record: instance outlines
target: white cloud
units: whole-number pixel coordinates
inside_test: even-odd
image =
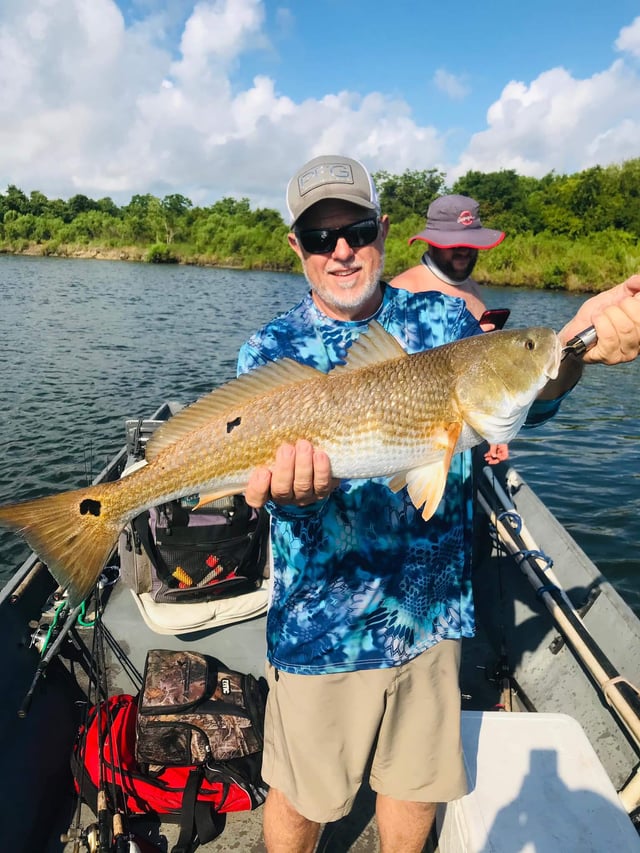
[[[621,29],[619,36],[615,43],[615,47],[622,52],[627,52],[637,57],[640,57],[640,15],[628,26]]]
[[[456,75],[446,71],[445,69],[437,69],[434,76],[434,80],[435,86],[453,100],[462,100],[471,92],[470,88],[462,75]]]
[[[281,33],[292,33],[295,28],[295,19],[291,9],[284,7],[277,7],[275,16],[278,28]]]
[[[220,65],[225,67],[228,62],[233,60],[259,35],[264,16],[264,12],[261,0],[215,0],[215,2],[201,2],[197,3],[185,26],[180,45],[182,58],[175,66],[176,75],[185,79],[195,78],[199,75],[208,75],[211,65]]]
[[[638,156],[640,133],[640,78],[621,60],[616,60],[609,69],[586,79],[576,79],[564,68],[556,68],[542,73],[528,85],[522,82],[512,81],[503,89],[500,99],[490,106],[487,115],[487,129],[473,135],[458,164],[449,171],[449,179],[458,177],[470,169],[485,171],[513,169],[522,174],[540,177],[553,170],[560,172],[575,172],[597,164],[604,165]]]
[[[510,82],[487,112],[487,128],[473,135],[459,163],[446,167],[447,129],[419,125],[405,99],[374,92],[359,94],[345,90],[297,101],[279,89],[278,81],[258,71],[251,82],[242,84],[238,69],[248,53],[258,69],[261,49],[274,59],[274,48],[265,35],[265,0],[171,0],[158,9],[158,0],[131,0],[126,20],[114,0],[10,0],[2,0],[0,27],[0,192],[11,182],[26,191],[40,190],[50,197],[83,193],[95,198],[107,195],[124,204],[134,193],[182,193],[197,203],[210,203],[224,195],[247,196],[253,203],[283,209],[282,196],[293,166],[319,153],[344,152],[362,159],[373,171],[436,168],[446,171],[449,182],[469,169],[513,168],[523,174],[541,175],[551,170],[568,171],[639,155],[640,82],[627,57],[639,49],[639,19],[621,32],[616,46],[627,53],[604,72],[580,81],[560,67],[543,73],[531,82]],[[466,81],[440,68],[435,81],[453,98],[464,96]],[[280,34],[294,25],[291,11],[283,10],[274,15]]]
[[[3,0],[0,42],[0,188],[14,182],[26,192],[37,188],[49,196],[83,193],[95,198],[110,195],[123,204],[135,193],[184,193],[196,203],[208,203],[224,195],[248,196],[253,202],[283,209],[282,196],[293,164],[324,150],[345,151],[362,157],[372,169],[383,168],[400,171],[443,160],[443,141],[434,129],[416,126],[405,102],[376,94],[361,96],[343,92],[297,103],[276,91],[274,80],[258,75],[250,86],[239,89],[232,84],[233,70],[244,51],[269,46],[262,31],[264,12],[262,0],[218,0],[196,3],[184,22],[178,50],[172,55],[167,46],[166,29],[176,21],[155,13],[128,26],[112,0],[30,0],[28,14],[18,0]]]

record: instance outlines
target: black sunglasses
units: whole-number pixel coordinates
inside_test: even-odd
[[[317,229],[295,230],[296,238],[306,252],[313,254],[326,254],[334,251],[338,240],[343,237],[351,248],[359,248],[369,245],[374,242],[378,235],[380,222],[377,218],[370,218],[338,228],[332,229]]]

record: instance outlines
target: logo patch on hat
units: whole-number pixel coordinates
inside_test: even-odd
[[[468,210],[463,210],[459,215],[457,219],[458,223],[466,227],[471,226],[474,222],[474,217],[472,213]]]
[[[307,193],[320,186],[328,184],[355,184],[352,168],[348,163],[333,163],[331,164],[320,164],[300,175],[298,179],[298,187],[300,195],[303,196]]]

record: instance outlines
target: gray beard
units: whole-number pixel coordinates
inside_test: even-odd
[[[342,310],[350,310],[359,306],[367,302],[375,293],[379,285],[384,268],[385,256],[384,251],[381,256],[379,265],[373,272],[367,283],[364,292],[360,289],[356,294],[351,287],[341,290],[337,293],[333,290],[326,289],[322,286],[313,285],[304,269],[305,277],[312,291],[316,293],[325,303],[335,309]]]

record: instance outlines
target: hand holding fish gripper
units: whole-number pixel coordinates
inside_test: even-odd
[[[567,355],[571,354],[575,356],[580,356],[597,343],[597,333],[594,326],[592,325],[582,331],[569,340],[563,348],[562,357],[563,361]]]

